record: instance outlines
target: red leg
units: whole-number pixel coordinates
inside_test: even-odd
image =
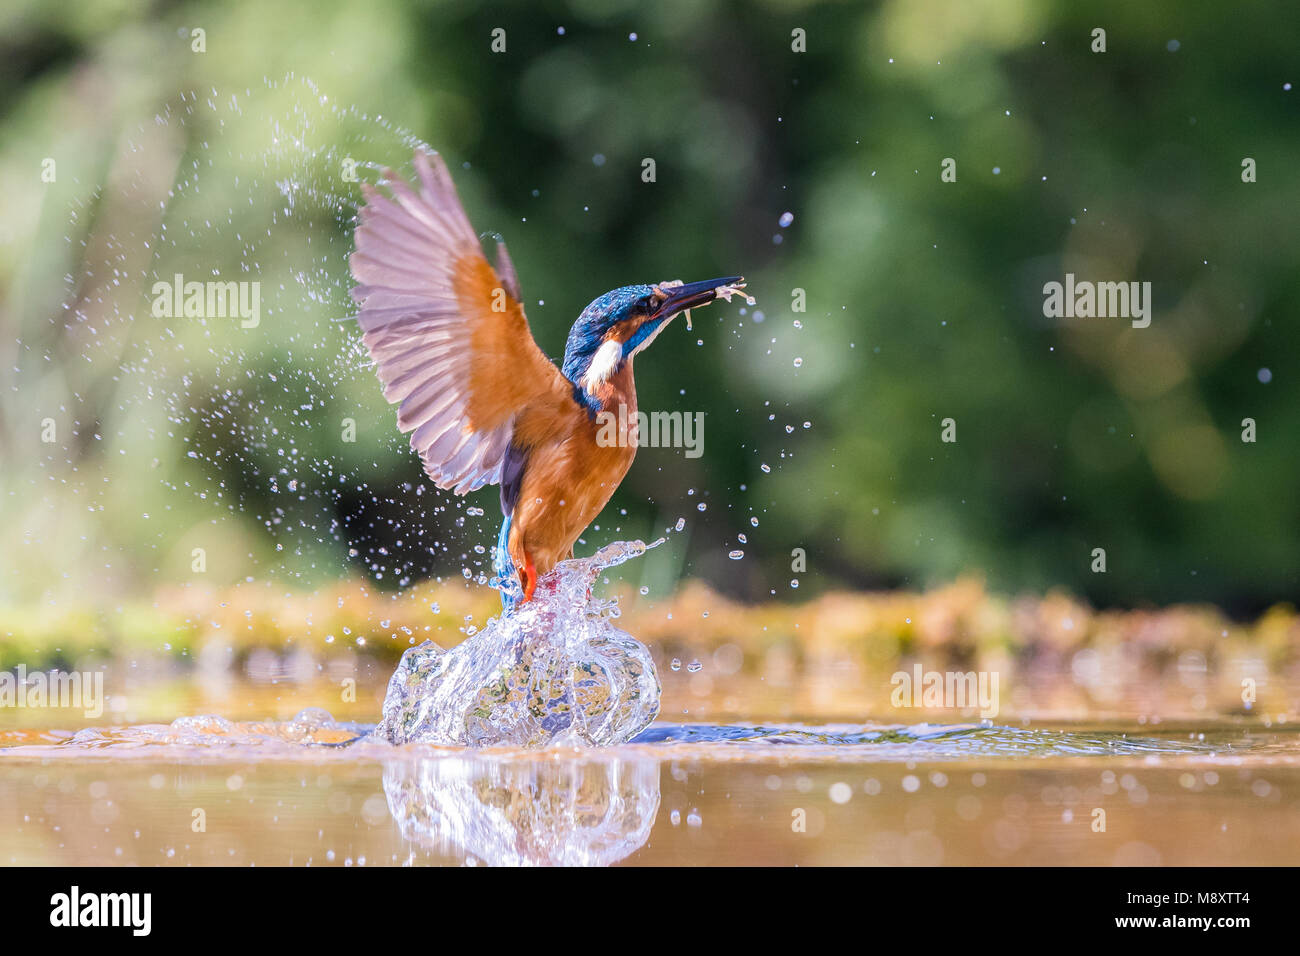
[[[524,591],[523,603],[527,603],[533,599],[538,580],[536,570],[533,561],[525,555],[526,559],[523,571],[524,579],[523,585]]]

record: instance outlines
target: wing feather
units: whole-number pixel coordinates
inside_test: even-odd
[[[417,151],[414,160],[417,181],[411,185],[385,169],[390,196],[365,185],[350,265],[356,284],[352,294],[361,307],[357,318],[388,402],[398,405],[398,423],[437,486],[463,494],[499,480],[517,416],[533,403],[570,401],[567,381],[534,341],[521,304],[517,278],[504,243],[498,243],[498,269],[488,263],[441,157]]]

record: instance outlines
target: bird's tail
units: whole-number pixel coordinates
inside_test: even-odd
[[[512,520],[508,514],[503,520],[495,550],[493,566],[501,596],[503,610],[508,611],[517,603],[522,594],[519,583],[517,570],[509,554],[508,541]]]

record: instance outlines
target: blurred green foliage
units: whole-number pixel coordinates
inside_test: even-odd
[[[876,4],[782,2],[352,3],[13,3],[0,12],[0,391],[1,597],[113,596],[187,578],[193,542],[218,540],[207,574],[233,581],[284,567],[307,586],[346,573],[349,559],[388,572],[384,585],[481,564],[497,522],[494,490],[474,496],[481,518],[415,488],[420,474],[345,326],[350,210],[360,192],[337,176],[340,158],[409,167],[410,133],[448,155],[475,227],[507,238],[539,343],[557,357],[572,319],[596,294],[623,284],[744,272],[761,312],[716,305],[662,337],[637,366],[642,407],[707,412],[704,457],[645,448],[592,542],[616,533],[646,535],[688,516],[689,546],[654,552],[659,584],[692,573],[750,599],[843,586],[925,586],[970,571],[1006,592],[1063,586],[1105,605],[1212,599],[1238,614],[1296,596],[1299,570],[1296,212],[1300,198],[1294,7],[1273,3],[1213,5],[905,0]],[[263,282],[265,315],[255,335],[212,321],[163,325],[147,311],[151,281],[181,271]],[[1154,321],[1144,330],[1117,319],[1044,319],[1041,287],[1070,271],[1082,278],[1153,282]],[[55,447],[39,440],[47,416],[71,427]],[[336,422],[351,414],[362,437],[343,444]],[[328,494],[285,494],[304,475]],[[41,182],[42,158],[58,159],[58,181]],[[944,157],[957,159],[957,182],[939,181]],[[1258,183],[1242,183],[1242,158],[1257,161]],[[1241,442],[1242,419],[1257,421],[1258,442]],[[807,550],[807,572],[790,571],[793,548]],[[1107,52],[1091,52],[1093,28],[1106,28]],[[1107,573],[1092,573],[1093,548],[1106,549]],[[939,441],[944,418],[956,420],[957,442]],[[506,30],[507,52],[491,52],[493,29]],[[643,158],[656,159],[656,182],[641,181]],[[205,30],[206,53],[192,52],[193,28]],[[806,53],[791,50],[794,29],[806,30]]]

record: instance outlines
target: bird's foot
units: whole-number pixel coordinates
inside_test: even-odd
[[[524,566],[524,580],[523,585],[524,595],[522,603],[526,603],[532,600],[536,589],[538,578],[535,566],[531,560],[527,560]]]
[[[523,597],[519,603],[526,603],[532,600],[539,588],[545,593],[556,594],[559,590],[559,580],[553,577],[544,579],[538,576],[534,563],[528,560],[523,567]],[[590,589],[588,589],[588,598],[590,598]]]

